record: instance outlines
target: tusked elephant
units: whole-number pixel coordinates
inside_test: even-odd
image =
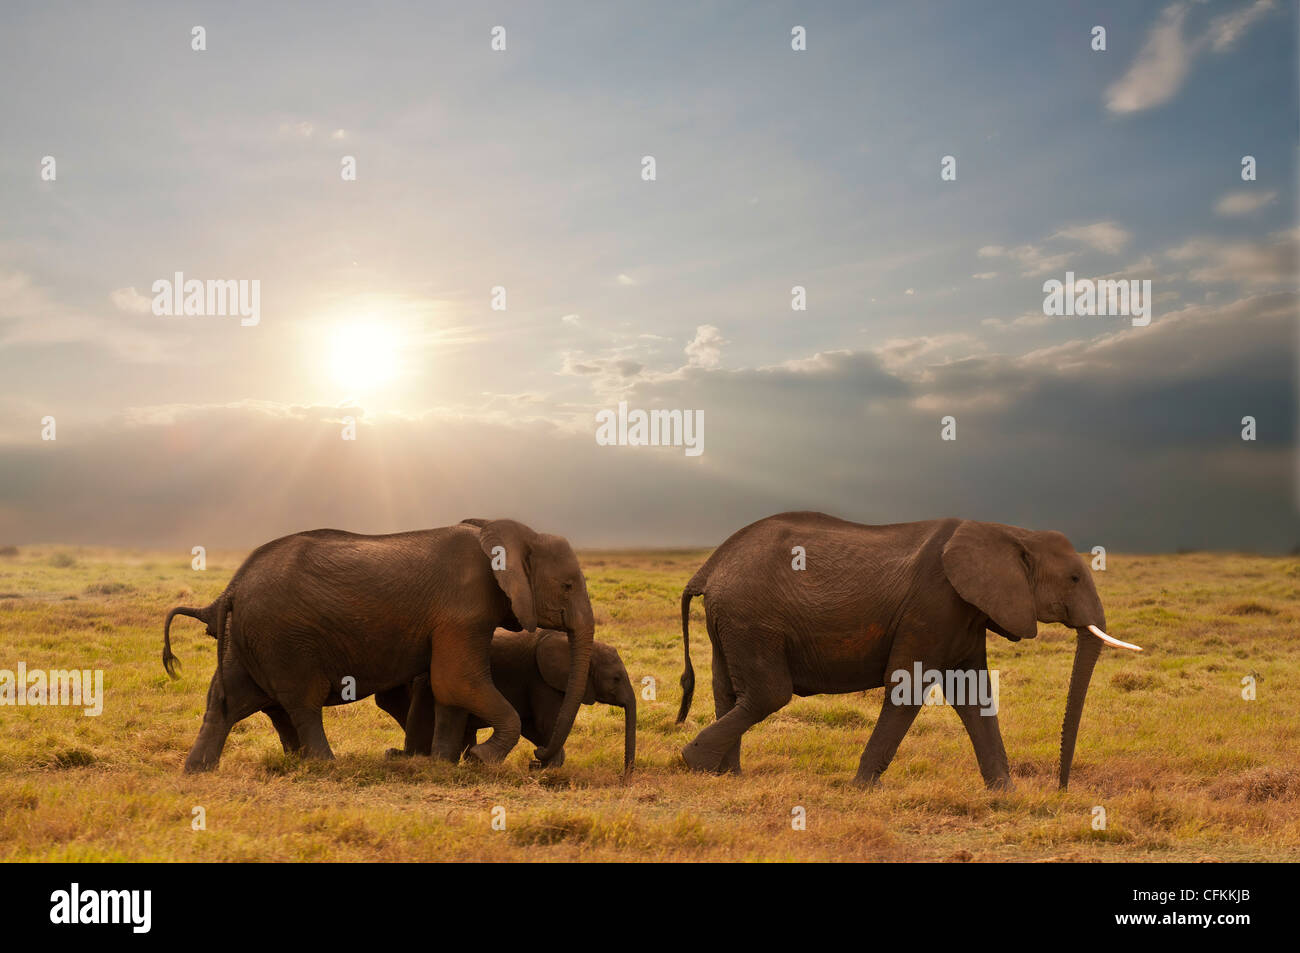
[[[570,668],[569,654],[563,633],[552,630],[513,632],[498,628],[491,643],[491,673],[494,684],[519,714],[523,736],[539,744],[551,737],[562,706]],[[624,709],[624,770],[630,772],[635,762],[637,705],[636,695],[621,657],[613,647],[597,640],[593,645],[583,704],[605,704]],[[429,755],[435,728],[434,698],[423,675],[408,686],[399,686],[375,694],[376,703],[405,727],[405,749],[390,749],[390,754]],[[489,726],[477,717],[470,718],[461,744],[464,751],[474,744],[477,730]],[[551,766],[560,766],[564,761],[563,747],[552,757]]]
[[[712,554],[682,591],[681,612],[685,664],[678,724],[685,720],[693,697],[694,675],[689,652],[689,615],[691,598],[703,595],[713,656],[712,672],[716,719],[682,750],[684,761],[695,770],[739,772],[741,735],[797,695],[844,693],[903,683],[907,672],[966,672],[987,679],[986,632],[990,630],[1013,641],[1035,638],[1038,622],[1064,624],[1077,630],[1077,644],[1061,736],[1059,783],[1065,789],[1089,680],[1103,644],[1138,650],[1105,634],[1105,614],[1089,570],[1063,534],[953,518],[872,527],[813,512],[791,512],[766,518],[737,531]],[[882,711],[862,755],[855,781],[868,787],[877,783],[921,707],[907,692],[886,691]],[[1010,771],[995,712],[982,715],[980,703],[957,704],[950,698],[973,744],[981,774],[989,788],[1011,788]],[[803,569],[795,547],[803,547]]]
[[[515,520],[473,520],[440,529],[371,536],[328,529],[289,535],[261,546],[244,561],[218,599],[206,609],[178,608],[169,612],[164,631],[163,665],[176,678],[168,627],[177,613],[200,618],[218,641],[218,665],[210,685],[202,728],[184,764],[187,771],[214,769],[232,725],[261,710],[269,714],[283,738],[290,730],[308,757],[332,758],[322,721],[322,708],[407,684],[423,672],[438,699],[433,754],[451,760],[459,759],[466,721],[472,713],[494,730],[487,740],[470,748],[469,756],[491,764],[502,761],[520,738],[520,716],[491,682],[489,649],[494,629],[556,628],[568,636],[569,675],[550,738],[535,754],[535,766],[548,766],[563,747],[585,692],[594,636],[594,617],[578,560],[564,537],[538,533]]]

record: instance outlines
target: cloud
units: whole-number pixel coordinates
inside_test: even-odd
[[[1113,254],[1119,252],[1131,240],[1131,234],[1115,223],[1107,221],[1062,229],[1053,236],[1078,241],[1100,251]]]
[[[1233,283],[1249,288],[1262,288],[1281,285],[1294,286],[1297,274],[1297,230],[1283,230],[1258,240],[1230,240],[1215,238],[1195,238],[1167,251],[1166,258],[1189,265],[1188,278],[1195,283]]]
[[[1238,38],[1243,35],[1253,24],[1274,7],[1274,0],[1257,0],[1244,8],[1215,18],[1211,23],[1208,33],[1211,49],[1215,52],[1223,52],[1232,48]]]
[[[1034,276],[1058,272],[1064,269],[1070,260],[1070,255],[1062,253],[1052,254],[1034,244],[1025,244],[1010,248],[994,245],[980,247],[978,253],[979,257],[1008,257],[1020,264],[1022,276]]]
[[[1187,10],[1186,4],[1176,3],[1166,8],[1150,31],[1143,46],[1127,72],[1106,90],[1106,106],[1112,112],[1129,113],[1154,107],[1171,99],[1181,87],[1189,72],[1194,53],[1183,40],[1183,26]]]
[[[152,299],[140,293],[133,286],[114,290],[110,294],[110,300],[118,310],[141,314],[152,313]]]
[[[580,322],[580,315],[576,314],[566,314],[561,317],[561,321],[566,324],[572,326],[578,326]]]
[[[1249,190],[1227,193],[1219,199],[1214,208],[1215,213],[1221,216],[1240,216],[1247,215],[1270,204],[1276,199],[1277,193],[1272,191],[1266,192]]]
[[[153,316],[147,299],[144,308],[121,306],[138,304],[137,299],[125,293],[134,289],[120,289],[109,294],[110,302],[124,314],[112,320],[63,303],[23,272],[0,273],[0,347],[51,348],[70,345],[88,345],[131,364],[168,362],[174,358],[171,346],[156,330],[158,319]]]
[[[972,274],[972,278],[979,280],[990,280],[998,277],[998,272],[994,271],[989,272],[981,272]]]
[[[1225,53],[1259,20],[1274,7],[1273,0],[1257,0],[1240,9],[1213,19],[1204,35],[1188,39],[1184,37],[1184,23],[1189,9],[1186,3],[1178,2],[1166,7],[1148,33],[1142,48],[1126,73],[1106,89],[1106,106],[1111,112],[1125,114],[1146,110],[1163,104],[1174,98],[1184,84],[1197,57],[1207,49],[1217,54]]]
[[[620,273],[616,276],[616,280],[619,285],[626,286],[632,286],[637,284],[636,279],[625,273]]]
[[[712,325],[701,325],[697,329],[694,339],[687,344],[684,349],[689,365],[706,368],[715,368],[719,366],[722,346],[728,343],[723,337],[718,328]]]

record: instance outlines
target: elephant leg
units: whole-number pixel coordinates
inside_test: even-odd
[[[436,717],[436,705],[427,677],[421,676],[412,682],[407,712],[405,718],[405,735],[404,754],[409,755],[432,756]]]
[[[902,739],[921,709],[920,705],[893,703],[887,691],[881,713],[865,748],[855,780],[860,786],[871,787],[875,785],[892,760]]]
[[[375,693],[374,697],[378,707],[389,715],[405,730],[407,723],[407,718],[411,705],[411,693],[406,685],[399,685],[392,688]]]
[[[550,741],[562,702],[563,696],[558,693],[544,692],[532,700],[532,709],[527,717],[521,716],[521,735],[539,747],[546,745]],[[557,768],[563,765],[565,758],[565,749],[561,748],[544,766],[548,768]]]
[[[724,715],[701,731],[697,737],[683,748],[682,757],[691,769],[721,773],[730,770],[728,760],[734,752],[738,764],[738,746],[744,732],[788,703],[793,693],[793,683],[785,660],[783,639],[765,640],[747,659],[743,670],[723,659],[731,678],[732,689],[735,693],[735,703]],[[715,656],[724,656],[726,645],[720,638]],[[733,654],[733,660],[744,655]]]
[[[291,754],[298,753],[301,749],[301,744],[292,721],[285,710],[278,705],[274,705],[263,710],[269,717],[279,737],[285,754]]]
[[[490,647],[491,631],[480,637],[468,634],[454,641],[450,633],[442,633],[442,638],[435,637],[430,672],[430,689],[437,702],[434,741],[435,754],[442,750],[450,753],[463,737],[464,722],[459,720],[445,728],[441,725],[444,708],[457,708],[476,716],[492,728],[492,734],[485,742],[477,743],[468,750],[467,756],[492,765],[505,759],[520,737],[520,717],[508,700],[497,690],[491,678]],[[440,740],[446,742],[447,748],[440,750]]]
[[[467,751],[477,743],[477,729],[467,723],[462,741],[459,757],[464,757]]]
[[[468,724],[469,713],[463,709],[435,702],[435,713],[431,735],[430,753],[434,758],[457,763],[466,749],[467,735],[470,735]]]
[[[986,785],[991,790],[1009,790],[1013,787],[1010,775],[1009,764],[1002,738],[996,712],[984,713],[983,697],[970,698],[960,697],[961,705],[956,698],[949,700],[963,724],[974,748],[979,768]],[[986,640],[980,637],[977,647],[964,659],[955,666],[957,670],[976,673],[977,692],[984,686],[992,686],[987,673]]]
[[[1009,764],[1002,739],[996,714],[983,714],[979,704],[965,704],[954,706],[972,742],[982,777],[990,790],[1010,790],[1013,786],[1010,776]]]
[[[715,706],[715,721],[720,720],[735,707],[737,699],[724,656],[715,646],[713,653],[712,678]],[[719,771],[737,774],[741,773],[740,759],[741,743],[739,738],[725,755],[719,767]]]
[[[334,756],[326,737],[323,724],[321,707],[307,708],[303,706],[287,710],[302,745],[302,752],[306,757],[332,760]]]
[[[274,704],[273,700],[261,690],[238,662],[230,661],[225,663],[221,679],[215,671],[210,683],[203,722],[198,735],[185,761],[184,770],[189,773],[215,769],[231,729],[236,723]],[[225,689],[224,703],[221,689],[223,680]]]

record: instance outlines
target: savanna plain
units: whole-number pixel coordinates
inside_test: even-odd
[[[1041,626],[1038,639],[1015,644],[989,636],[990,667],[1000,671],[1000,721],[1017,788],[1004,794],[984,790],[970,744],[954,712],[938,705],[921,711],[878,790],[863,792],[850,783],[885,690],[797,699],[744,736],[742,777],[698,776],[680,765],[679,749],[713,718],[708,643],[700,600],[693,606],[692,651],[699,687],[687,724],[675,725],[682,657],[678,596],[708,551],[580,552],[597,620],[597,638],[618,648],[635,683],[653,678],[656,698],[640,700],[637,771],[622,778],[620,710],[583,706],[560,769],[528,771],[533,745],[523,740],[503,765],[488,767],[385,757],[402,733],[369,699],[325,711],[325,726],[338,760],[319,764],[284,755],[266,715],[256,715],[234,729],[217,772],[187,777],[180,768],[200,724],[216,649],[197,621],[179,619],[172,642],[185,667],[173,682],[160,665],[163,615],[176,604],[207,605],[221,590],[244,554],[210,552],[206,571],[194,571],[187,555],[88,547],[0,547],[0,669],[103,669],[104,709],[98,718],[67,707],[0,707],[0,858],[12,861],[495,860],[1216,861],[1300,859],[1300,713],[1294,679],[1300,671],[1300,558],[1198,553],[1150,556],[1111,555],[1097,579],[1112,635],[1144,646],[1140,655],[1106,649],[1091,683],[1068,793],[1057,792],[1054,773],[1075,634],[1059,626]],[[1256,680],[1256,699],[1242,698],[1247,675]],[[495,808],[504,808],[504,831],[492,826]],[[796,807],[804,809],[806,829],[795,829]],[[195,808],[202,808],[205,829],[194,830]]]

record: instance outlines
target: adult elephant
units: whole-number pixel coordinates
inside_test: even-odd
[[[1065,624],[1077,630],[1077,643],[1061,739],[1059,786],[1065,789],[1088,684],[1103,643],[1134,650],[1139,647],[1106,636],[1104,610],[1087,567],[1063,534],[957,519],[874,526],[854,523],[811,511],[774,515],[739,530],[718,548],[686,585],[681,602],[685,666],[679,724],[690,710],[695,678],[689,655],[689,607],[693,596],[704,596],[708,632],[713,648],[713,679],[716,719],[681,752],[688,766],[698,770],[739,772],[741,734],[798,695],[843,693],[899,684],[914,672],[967,673],[987,681],[986,632],[990,630],[1013,641],[1035,638],[1038,622]],[[878,782],[922,705],[917,693],[889,691],[860,762],[855,781],[868,787]],[[951,700],[972,742],[983,778],[990,788],[1010,788],[1010,773],[997,719],[980,700]]]
[[[376,536],[321,529],[285,537],[261,546],[241,565],[220,598],[205,610],[172,611],[202,618],[218,640],[218,665],[209,689],[203,725],[185,763],[187,772],[214,768],[232,726],[255,712],[266,711],[279,728],[291,728],[305,756],[332,758],[322,721],[322,706],[354,700],[407,683],[424,672],[438,700],[433,755],[457,760],[466,722],[471,713],[493,728],[493,734],[467,754],[488,763],[500,762],[519,740],[521,719],[491,681],[489,648],[494,629],[556,628],[568,636],[570,669],[563,699],[548,743],[536,751],[536,765],[547,766],[563,747],[585,692],[594,635],[594,617],[578,560],[565,538],[536,532],[514,520],[469,520],[452,527]],[[174,678],[175,657],[165,628],[163,665]]]

